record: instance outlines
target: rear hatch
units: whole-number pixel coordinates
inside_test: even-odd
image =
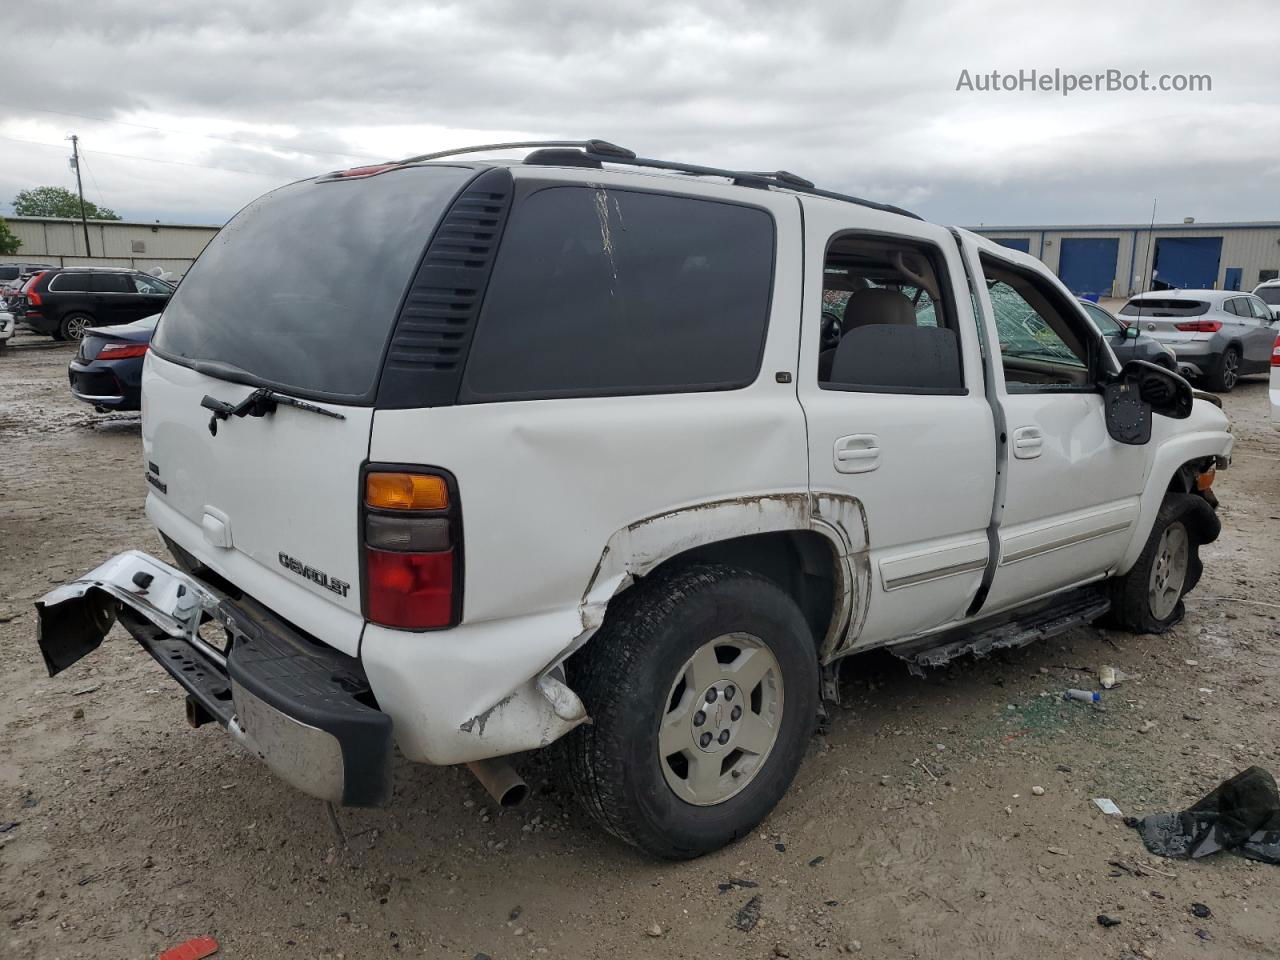
[[[367,456],[374,401],[386,347],[406,290],[441,214],[476,171],[462,166],[399,167],[369,176],[331,176],[283,187],[249,205],[220,231],[185,277],[163,312],[143,378],[143,435],[149,485],[148,512],[161,531],[186,551],[286,619],[343,651],[355,655],[362,627],[358,517],[360,469]],[[286,398],[262,415],[215,417],[213,407],[238,404],[259,389],[274,390]],[[288,398],[304,400],[305,408],[287,404]]]
[[[1204,321],[1211,305],[1207,301],[1188,297],[1167,296],[1134,298],[1124,305],[1119,314],[1124,321],[1137,326],[1140,332],[1164,343],[1173,344],[1205,339],[1213,335],[1211,331],[1179,330],[1179,325],[1195,325]]]

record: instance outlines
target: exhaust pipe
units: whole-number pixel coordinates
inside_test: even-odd
[[[466,766],[489,794],[501,807],[508,808],[515,807],[524,801],[529,793],[529,789],[526,783],[505,758],[499,757],[470,762]]]

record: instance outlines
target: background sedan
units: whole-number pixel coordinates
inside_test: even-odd
[[[71,392],[77,398],[92,405],[99,411],[116,411],[139,410],[141,405],[141,378],[144,359],[159,318],[158,314],[130,324],[86,330],[75,358],[71,361],[68,371]]]

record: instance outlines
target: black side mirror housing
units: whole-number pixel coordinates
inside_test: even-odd
[[[1127,362],[1118,375],[1104,386],[1104,402],[1106,422],[1109,434],[1116,442],[1140,446],[1150,441],[1152,416],[1156,414],[1184,420],[1190,415],[1194,399],[1193,388],[1182,376],[1158,365],[1146,361],[1135,360]]]

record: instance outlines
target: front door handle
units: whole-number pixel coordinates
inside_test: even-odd
[[[842,437],[836,440],[834,446],[834,464],[837,471],[848,474],[869,472],[877,469],[880,463],[880,450],[878,436],[869,434],[862,434]]]
[[[1016,429],[1013,433],[1014,456],[1018,459],[1030,459],[1037,458],[1041,455],[1043,447],[1043,435],[1039,427],[1027,426]]]

